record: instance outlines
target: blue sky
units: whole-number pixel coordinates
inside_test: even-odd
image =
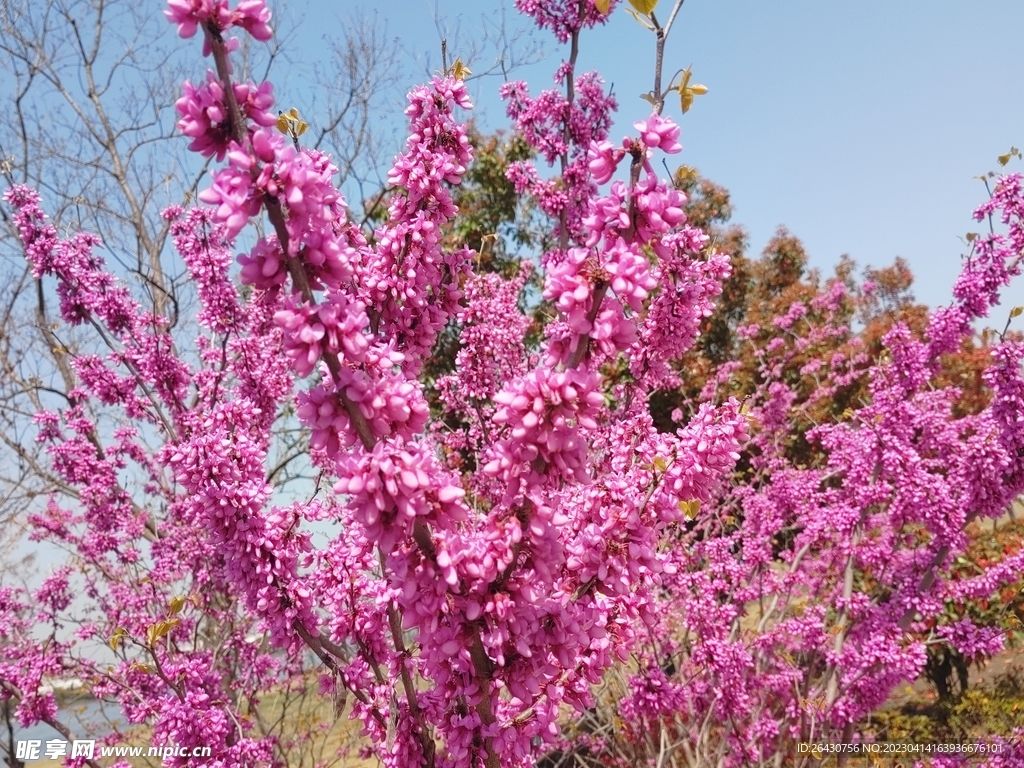
[[[757,254],[781,223],[804,241],[814,264],[827,272],[844,252],[863,264],[884,265],[901,254],[917,275],[915,295],[933,306],[946,302],[959,265],[964,233],[977,229],[969,213],[987,194],[976,176],[997,168],[996,156],[1024,143],[1024,47],[1020,43],[1024,6],[1020,0],[866,0],[855,3],[827,0],[686,0],[667,46],[666,71],[693,65],[694,80],[711,88],[684,117],[671,105],[665,113],[681,120],[684,150],[678,158],[732,191],[736,220],[750,232],[751,251]],[[395,0],[374,6],[317,2],[308,4],[297,35],[307,61],[320,47],[319,36],[339,30],[348,13],[361,9],[387,19],[389,35],[400,37],[410,80],[422,79],[424,56],[439,62],[439,25],[446,35],[467,41],[504,15],[509,30],[530,26],[508,0]],[[585,34],[581,42],[580,70],[598,69],[620,99],[616,139],[648,110],[637,95],[651,88],[654,41],[620,6],[607,26]],[[567,53],[546,31],[535,38],[544,45],[545,59],[513,74],[530,82],[533,93],[551,86],[551,72]],[[506,124],[497,92],[499,77],[474,82],[478,118],[490,129]],[[657,11],[664,20],[671,0],[661,0]],[[1004,307],[1021,302],[1021,295],[1005,297]]]

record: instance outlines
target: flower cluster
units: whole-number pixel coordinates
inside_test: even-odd
[[[177,125],[179,131],[192,139],[189,149],[206,157],[215,157],[219,162],[223,160],[234,137],[229,108],[225,101],[223,85],[213,72],[208,71],[206,82],[196,86],[187,80],[183,85],[183,96],[174,104],[181,118]],[[259,126],[273,126],[277,118],[269,111],[274,103],[272,85],[266,82],[258,86],[251,83],[233,83],[234,99],[243,116]]]
[[[353,363],[361,362],[368,345],[368,337],[363,333],[369,322],[362,303],[352,299],[342,291],[331,291],[326,296],[325,301],[317,305],[299,304],[293,299],[289,300],[285,308],[274,314],[275,322],[285,330],[285,353],[292,361],[292,368],[301,376],[308,376],[322,357],[329,354]]]
[[[472,253],[465,249],[446,254],[442,248],[442,228],[457,212],[446,184],[459,184],[472,155],[465,127],[453,118],[454,108],[470,109],[471,105],[464,82],[438,76],[430,85],[416,88],[409,95],[410,134],[405,153],[397,157],[388,181],[401,190],[392,198],[386,223],[376,232],[377,244],[364,263],[362,294],[375,319],[376,330],[395,342],[398,349],[406,355],[406,373],[415,377],[443,327],[458,310],[460,296],[459,281],[466,273]]]
[[[354,417],[347,401],[366,425],[374,440],[395,435],[410,437],[422,431],[428,419],[428,406],[418,381],[407,379],[398,368],[406,358],[389,347],[374,346],[366,349],[361,367],[344,366],[339,372],[337,382],[328,374],[325,383],[300,394],[297,409],[300,420],[312,430],[311,448],[324,451],[329,459],[336,459],[341,448],[350,446],[362,439],[353,421]]]
[[[494,447],[494,458],[483,468],[486,473],[504,476],[511,494],[518,492],[520,479],[530,487],[543,486],[550,467],[556,477],[573,478],[584,483],[588,479],[585,457],[585,444],[578,429],[596,427],[595,414],[604,401],[602,395],[596,391],[597,375],[576,370],[558,371],[542,367],[513,382],[493,397],[499,407],[493,418],[494,423],[507,426],[508,437],[497,442]]]
[[[210,532],[215,544],[225,549],[225,565],[229,579],[243,595],[249,609],[265,619],[274,643],[287,645],[295,639],[293,627],[296,621],[311,631],[316,625],[310,592],[297,577],[298,555],[309,548],[307,532],[293,530],[299,514],[294,510],[273,509],[268,513],[262,512],[272,490],[265,482],[263,465],[265,454],[259,442],[238,425],[251,423],[252,403],[236,402],[219,407],[189,442],[179,447],[170,460],[194,510],[194,518]]]
[[[604,92],[602,79],[594,72],[577,77],[564,66],[556,80],[566,79],[573,82],[572,99],[556,90],[546,90],[534,99],[530,97],[525,83],[517,81],[503,85],[500,92],[507,103],[507,112],[528,142],[542,155],[549,166],[558,162],[562,165],[561,175],[553,179],[542,179],[534,165],[526,161],[510,165],[507,173],[519,192],[530,192],[545,213],[560,220],[560,234],[565,239],[586,240],[586,232],[581,223],[596,188],[588,169],[589,162],[587,153],[592,144],[604,142],[611,126],[611,115],[617,106],[614,98]]]
[[[1008,176],[977,215],[999,217],[1008,231],[979,239],[955,290],[956,303],[918,329],[894,322],[869,345],[851,329],[847,291],[838,279],[810,296],[795,287],[780,304],[733,325],[730,343],[753,348],[749,368],[730,358],[704,371],[683,366],[732,267],[687,216],[687,195],[657,175],[656,153],[681,152],[679,125],[655,112],[617,146],[607,139],[614,102],[596,75],[575,75],[575,55],[555,75],[560,87],[532,98],[522,82],[503,86],[509,115],[533,150],[559,172],[548,179],[530,162],[511,165],[506,177],[551,218],[550,249],[514,275],[483,274],[471,250],[451,246],[456,196],[474,153],[455,111],[471,107],[465,83],[445,74],[409,92],[409,139],[390,172],[387,217],[369,240],[349,218],[329,157],[273,132],[271,86],[230,82],[231,27],[267,40],[270,14],[261,0],[170,0],[166,15],[184,38],[202,30],[219,75],[186,87],[177,108],[192,151],[224,163],[199,199],[213,207],[163,213],[198,297],[196,342],[139,303],[93,252],[100,239],[84,233],[63,241],[41,211],[38,193],[18,185],[5,194],[35,278],[56,278],[65,323],[102,328],[109,352],[68,356],[66,403],[36,414],[31,425],[58,484],[74,495],[74,506],[51,502],[32,518],[35,534],[75,551],[82,568],[57,570],[31,597],[0,586],[0,698],[16,697],[21,724],[53,720],[59,712],[43,681],[73,668],[99,697],[119,701],[127,721],[177,744],[214,746],[213,765],[276,765],[287,745],[254,727],[261,694],[307,684],[311,652],[339,709],[347,695],[372,749],[388,767],[532,766],[558,738],[567,711],[594,708],[594,688],[616,664],[629,676],[612,752],[639,765],[682,744],[694,761],[736,766],[784,761],[783,750],[813,721],[818,738],[838,737],[922,669],[926,644],[941,641],[972,658],[997,651],[998,634],[970,620],[932,622],[950,601],[990,594],[1020,570],[1024,552],[954,583],[948,577],[974,518],[997,517],[1024,487],[1024,344],[1010,335],[995,346],[981,376],[992,398],[969,413],[940,376],[943,364],[1022,268],[1024,184]],[[594,1],[518,0],[517,6],[565,42],[607,16]],[[101,663],[74,655],[58,627],[80,591],[97,609],[75,634],[111,655]],[[239,290],[230,271],[235,238],[256,218],[269,227],[238,260]],[[683,388],[702,395],[660,414],[658,401]],[[317,483],[298,494],[279,478],[306,475],[313,464]],[[454,371],[429,360],[441,348],[453,351]],[[604,759],[602,740],[589,735],[585,747]],[[857,385],[865,404],[845,407]],[[55,628],[44,642],[32,626]]]
[[[617,0],[612,0],[603,12],[593,0],[585,0],[577,4],[568,4],[549,2],[542,0],[516,0],[515,5],[520,12],[533,18],[538,27],[550,29],[559,41],[564,43],[583,29],[606,21],[617,4]]]
[[[242,28],[256,40],[267,41],[272,37],[272,31],[269,25],[271,14],[263,0],[241,0],[233,10],[229,8],[227,0],[169,0],[167,10],[163,13],[169,21],[177,26],[179,36],[186,39],[193,36],[201,25],[208,34],[219,34],[233,27]],[[205,57],[211,54],[209,39],[205,39],[203,53]]]
[[[185,213],[180,207],[170,207],[163,212],[164,219],[171,222],[170,230],[176,249],[182,256],[193,280],[202,306],[197,315],[197,320],[205,326],[218,333],[227,333],[239,327],[243,315],[238,296],[229,274],[232,257],[230,246],[221,227],[214,223],[209,209],[194,208]]]
[[[465,508],[459,503],[465,493],[455,478],[445,477],[435,459],[414,444],[406,444],[400,439],[378,442],[373,451],[358,455],[345,456],[338,462],[339,479],[334,491],[350,496],[350,505],[367,536],[386,553],[408,537],[418,516],[436,524],[440,516],[446,518],[446,522],[463,520],[466,516]]]

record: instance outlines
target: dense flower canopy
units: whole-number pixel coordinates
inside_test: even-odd
[[[19,185],[6,192],[34,277],[55,278],[64,322],[98,328],[112,351],[77,357],[67,406],[36,414],[37,434],[78,503],[52,502],[33,519],[37,537],[59,541],[79,554],[99,616],[72,639],[39,644],[31,626],[68,608],[68,570],[57,571],[33,597],[0,589],[0,693],[16,699],[21,724],[57,721],[57,704],[41,683],[72,669],[99,696],[118,700],[129,724],[147,723],[166,743],[213,746],[213,766],[282,764],[274,738],[259,736],[242,701],[299,679],[303,654],[314,654],[323,670],[322,691],[346,697],[371,749],[386,766],[530,766],[559,740],[567,710],[586,711],[608,670],[627,668],[631,679],[618,707],[626,730],[637,742],[674,724],[671,738],[731,765],[760,764],[804,741],[837,739],[922,669],[932,617],[947,600],[988,594],[1021,569],[1023,551],[969,580],[945,579],[973,518],[997,518],[1024,488],[1024,344],[1009,336],[994,346],[984,376],[990,402],[976,414],[957,414],[955,388],[935,385],[944,363],[1022,269],[1024,192],[1019,175],[1004,176],[977,216],[1001,219],[1004,230],[977,238],[949,306],[933,313],[923,336],[898,322],[885,335],[878,360],[816,357],[802,369],[819,377],[822,398],[858,377],[871,396],[863,407],[807,432],[820,460],[797,465],[784,449],[799,402],[785,365],[827,339],[848,336],[842,282],[741,335],[773,337],[759,357],[758,384],[743,402],[728,396],[729,368],[723,365],[671,431],[657,428],[648,403],[688,377],[678,361],[694,346],[731,271],[730,261],[686,215],[687,195],[655,170],[681,149],[679,125],[656,109],[617,144],[609,139],[614,101],[596,73],[577,74],[574,57],[558,68],[555,88],[532,97],[525,82],[502,86],[509,117],[548,168],[525,160],[509,166],[508,179],[552,219],[554,247],[510,276],[477,270],[475,253],[444,238],[459,213],[453,192],[474,159],[463,112],[471,107],[465,83],[446,71],[408,93],[409,139],[387,178],[394,190],[384,222],[366,234],[351,220],[329,156],[286,140],[274,127],[272,86],[231,80],[232,29],[267,41],[271,14],[261,0],[170,0],[166,15],[185,39],[200,32],[215,68],[199,86],[186,82],[176,107],[190,150],[219,163],[198,199],[209,206],[163,212],[200,300],[194,349],[182,353],[163,318],[145,309],[94,253],[101,240],[88,233],[59,238],[35,190]],[[310,499],[278,504],[267,459],[281,413],[289,412],[308,433],[308,456],[320,479]],[[582,29],[607,20],[610,4],[518,0],[518,7],[575,49]],[[970,657],[999,649],[1002,638],[966,620],[939,630]],[[460,334],[454,369],[434,382],[423,375],[442,333],[451,326]],[[537,328],[520,301],[536,271],[549,318]],[[270,226],[235,259],[235,239],[258,220]],[[109,644],[102,663],[73,652],[75,640]],[[105,435],[92,406],[116,410],[124,424]],[[135,493],[124,485],[127,470],[144,479]],[[325,521],[333,532],[325,544],[313,536]],[[222,628],[215,642],[200,641],[209,625]]]

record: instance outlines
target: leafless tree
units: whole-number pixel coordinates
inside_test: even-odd
[[[192,303],[186,270],[168,246],[168,224],[160,215],[165,205],[192,200],[207,169],[185,150],[188,139],[176,134],[174,105],[185,77],[198,77],[194,46],[182,46],[173,29],[153,8],[119,0],[4,0],[0,5],[0,56],[5,108],[0,111],[0,159],[6,183],[27,183],[39,189],[57,229],[89,229],[102,237],[105,257],[150,302],[153,312],[186,333]],[[0,206],[0,268],[3,279],[0,289],[0,443],[8,450],[0,462],[0,506],[7,515],[22,512],[31,499],[52,491],[64,491],[34,449],[29,414],[60,400],[75,384],[68,360],[85,340],[77,337],[64,338],[53,326],[53,308],[47,306],[47,292],[28,272],[7,210]],[[377,18],[357,17],[339,25],[342,35],[331,43],[331,58],[316,70],[311,90],[320,95],[313,137],[316,146],[331,151],[341,172],[338,184],[358,190],[380,187],[377,169],[394,143],[379,135],[378,126],[401,78],[396,45]],[[243,50],[244,76],[264,80],[279,62],[288,39],[279,35],[270,46]],[[298,433],[283,437],[282,472],[296,449]],[[278,94],[308,101],[303,94]]]

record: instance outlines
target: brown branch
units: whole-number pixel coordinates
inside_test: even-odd
[[[665,44],[672,26],[684,0],[677,0],[667,22],[664,27],[660,25],[652,11],[649,15],[655,31],[657,40],[656,45],[656,52],[654,86],[651,95],[654,101],[653,105],[656,114],[661,114],[664,107],[665,95],[662,91],[662,73]]]
[[[278,199],[264,193],[263,202],[285,258],[288,271],[296,290],[306,302],[313,306],[317,303],[305,268],[298,256],[290,253],[291,248],[290,237],[287,230],[285,213]],[[225,46],[219,30],[209,23],[205,28],[210,41],[218,75],[221,80],[228,112],[231,135],[240,146],[246,146],[247,138],[244,120],[233,91]],[[369,424],[355,403],[339,388],[338,395],[361,442],[367,451],[372,451],[376,442]],[[336,386],[340,383],[341,364],[336,354],[325,351],[324,358]],[[258,165],[253,165],[252,174],[257,177],[261,170]]]
[[[599,313],[601,305],[609,287],[604,280],[597,282],[593,296],[593,304],[587,316],[588,324],[592,327]],[[576,368],[587,353],[591,339],[589,332],[580,336],[578,343],[567,364],[568,369]]]
[[[492,679],[492,664],[484,648],[478,632],[473,635],[470,646],[470,656],[477,676],[480,682],[479,699],[476,708],[478,714],[483,725],[488,726],[496,722],[490,690],[490,683]],[[485,761],[486,768],[500,768],[499,758],[493,747],[493,740],[489,738],[484,741],[487,754]]]
[[[401,618],[394,606],[389,606],[387,612],[393,643],[401,658],[401,680],[411,712],[419,728],[418,738],[423,750],[427,768],[434,766],[435,746],[424,720],[411,674],[405,662],[408,654],[402,635]],[[286,259],[286,265],[296,291],[312,306],[316,303],[309,277],[298,255],[292,255],[285,214],[279,200],[264,194],[263,203]],[[225,47],[219,29],[208,24],[206,29],[226,100],[232,137],[244,147],[247,139],[242,115],[233,92]],[[496,722],[489,690],[492,673],[478,632],[472,640],[474,663],[483,695],[477,708],[484,725]],[[371,452],[376,444],[376,439],[366,419],[342,389],[337,392],[365,449]],[[297,620],[293,625],[299,636],[332,672],[340,673],[337,662],[324,646],[324,639],[313,635]],[[414,528],[414,538],[425,555],[436,561],[429,528],[419,521]],[[336,354],[324,353],[324,359],[336,384],[340,384],[341,364]],[[499,761],[490,739],[487,739],[487,768],[499,768]],[[599,289],[596,304],[600,305],[606,286]],[[353,691],[356,696],[366,703],[364,694]],[[384,569],[383,552],[378,554]],[[259,168],[254,166],[253,174],[259,174]],[[570,76],[570,99],[572,95],[572,85]]]
[[[66,741],[76,741],[68,728],[61,722],[48,716],[44,716],[40,719],[63,736]],[[4,690],[9,696],[16,698],[20,700],[22,698],[21,691],[6,681],[0,680],[0,689]],[[88,758],[84,758],[84,763],[92,768],[103,768],[94,759]]]
[[[934,583],[936,579],[936,570],[946,558],[949,553],[950,549],[948,545],[943,545],[936,553],[932,561],[921,579],[915,592],[915,596],[927,591]],[[913,622],[916,613],[916,609],[912,607],[908,607],[898,622],[898,627],[903,631],[907,631]]]
[[[386,729],[387,725],[379,711],[374,707],[365,693],[349,685],[335,658],[324,648],[324,637],[311,634],[297,618],[293,623],[293,627],[298,635],[310,649],[355,698],[367,707],[379,726]]]
[[[575,97],[575,67],[579,51],[579,29],[572,31],[570,46],[570,53],[566,75],[566,100],[570,114]],[[565,152],[560,155],[560,170],[563,178],[568,164],[568,155],[571,138],[567,113],[567,119],[563,127],[563,142],[565,146]],[[559,215],[560,228],[559,235],[559,248],[564,251],[568,248],[569,238],[566,209],[563,208]],[[584,2],[580,0],[577,6],[577,14],[582,17],[585,11]]]

